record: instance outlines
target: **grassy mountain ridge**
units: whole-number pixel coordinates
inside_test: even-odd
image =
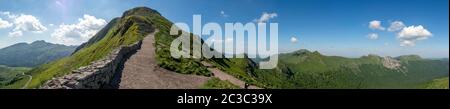
[[[311,52],[303,50],[295,52],[280,55],[278,68],[270,70],[256,70],[255,77],[257,81],[267,85],[270,88],[421,88],[420,85],[424,82],[430,81],[436,78],[444,77],[448,77],[448,61],[423,59],[412,56],[415,58],[401,59],[397,61],[402,65],[397,69],[389,68],[388,69],[384,63],[387,59],[374,55],[370,55],[359,58],[349,58],[334,56],[324,56],[317,52]]]
[[[144,7],[138,7],[126,11],[122,16],[111,21],[100,31],[87,42],[80,46],[72,55],[35,68],[26,73],[34,76],[27,88],[36,88],[48,80],[71,73],[71,71],[83,66],[89,65],[92,62],[103,58],[109,54],[112,50],[124,45],[129,45],[141,40],[148,34],[158,28],[159,32],[155,34],[156,59],[159,66],[169,70],[184,74],[191,74],[207,76],[213,76],[201,62],[205,61],[209,62],[219,69],[231,75],[248,83],[264,88],[368,88],[422,88],[423,84],[437,78],[448,77],[448,61],[442,60],[433,60],[423,59],[414,55],[389,58],[372,55],[365,56],[358,58],[350,58],[335,56],[325,56],[316,51],[301,50],[290,53],[280,54],[278,66],[274,69],[266,70],[259,69],[256,63],[248,58],[232,58],[228,59],[218,58],[209,59],[201,58],[197,59],[189,58],[184,58],[176,59],[170,56],[170,43],[180,35],[170,35],[170,30],[173,23],[166,19],[158,12],[152,9]],[[215,79],[207,82],[204,88],[213,88],[217,87],[236,88],[227,81],[222,81]],[[194,43],[204,43],[192,40],[198,37],[191,34],[191,42]]]
[[[35,88],[54,77],[62,76],[71,73],[71,71],[83,66],[89,65],[92,62],[103,58],[109,54],[113,50],[123,45],[129,45],[143,39],[148,34],[152,32],[156,29],[160,30],[155,36],[157,49],[156,51],[158,63],[160,66],[170,70],[185,74],[210,75],[210,74],[204,66],[200,64],[200,60],[188,59],[173,59],[168,52],[171,41],[179,36],[177,35],[173,36],[169,34],[172,23],[163,17],[162,17],[160,13],[152,9],[145,7],[137,7],[127,11],[119,18],[113,19],[109,24],[86,43],[79,47],[77,51],[70,56],[36,68],[27,73],[32,75],[33,79],[29,85],[29,88]]]
[[[97,33],[90,39],[89,40],[88,42],[84,43],[77,47],[75,51],[73,52],[75,53],[81,49],[89,46],[99,41],[104,38],[107,34],[112,28],[113,26],[117,24],[120,19],[121,18],[114,18],[114,19],[109,22],[111,23],[109,23]]]

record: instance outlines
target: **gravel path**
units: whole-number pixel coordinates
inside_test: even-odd
[[[245,82],[230,75],[216,68],[210,68],[212,67],[208,68],[208,70],[212,72],[214,75],[214,77],[216,77],[220,79],[220,80],[224,80],[224,81],[226,80],[240,87],[241,88],[245,88]],[[251,89],[262,89],[260,88],[252,85],[247,88]],[[210,66],[213,65],[206,62],[201,62],[206,66]]]
[[[30,75],[26,75],[26,74],[22,72],[22,75],[30,77],[29,78],[29,79],[26,83],[21,89],[26,89],[31,81],[32,80],[32,76]]]
[[[140,50],[139,50],[133,55],[125,62],[121,77],[120,78],[119,88],[122,89],[194,89],[199,88],[210,78],[202,76],[190,75],[181,74],[161,68],[157,64],[155,57],[154,36],[158,31],[154,32],[143,39],[143,43]]]

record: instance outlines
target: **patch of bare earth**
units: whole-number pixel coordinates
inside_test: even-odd
[[[214,77],[216,77],[220,79],[220,80],[227,81],[231,82],[231,83],[236,85],[240,87],[241,88],[245,88],[245,84],[247,84],[243,81],[234,77],[234,76],[227,74],[229,73],[222,72],[224,71],[217,69],[219,68],[214,68],[214,66],[213,65],[209,63],[204,61],[205,62],[202,62],[203,65],[208,67],[208,70],[212,72],[214,75]],[[247,88],[250,89],[261,89],[261,88],[251,85]]]

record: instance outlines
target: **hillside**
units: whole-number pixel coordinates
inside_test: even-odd
[[[435,79],[430,82],[428,82],[424,84],[424,88],[431,89],[449,89],[449,77],[443,77],[445,78],[441,78]]]
[[[265,84],[271,88],[420,88],[421,84],[441,77],[448,77],[449,67],[448,61],[423,59],[417,56],[402,56],[397,58],[383,57],[372,55],[364,56],[360,58],[349,58],[334,56],[325,56],[317,52],[312,52],[305,50],[301,50],[294,52],[280,55],[278,68],[271,70],[256,70],[256,80]]]
[[[71,73],[72,70],[88,65],[92,62],[102,59],[115,49],[121,46],[135,43],[142,40],[147,34],[151,33],[156,29],[160,30],[155,36],[157,50],[156,51],[156,60],[158,61],[158,65],[169,70],[184,74],[192,74],[208,76],[210,74],[205,67],[200,64],[200,60],[186,59],[175,59],[170,56],[168,47],[173,39],[179,36],[173,36],[169,35],[170,30],[172,23],[163,17],[162,17],[160,13],[152,9],[144,7],[137,7],[139,8],[134,8],[127,11],[120,17],[113,20],[90,40],[81,46],[70,56],[38,67],[26,73],[33,75],[33,79],[28,88],[35,88],[54,77],[59,77]]]
[[[135,76],[125,75],[120,76],[128,79],[122,84],[134,84],[133,78],[137,76],[143,76],[141,81],[146,81],[148,75],[140,75],[146,73],[137,71],[143,70],[148,73],[148,69],[160,67],[169,72],[175,72],[179,74],[155,73],[151,78],[158,81],[151,84],[165,85],[160,81],[170,81],[172,76],[182,78],[195,75],[201,78],[214,78],[207,80],[201,88],[234,88],[243,84],[230,84],[233,83],[247,83],[262,88],[361,88],[423,88],[423,84],[438,78],[448,77],[449,62],[444,60],[435,60],[423,59],[418,56],[413,55],[397,57],[382,57],[375,55],[370,55],[357,58],[350,58],[335,56],[327,56],[323,55],[318,52],[311,52],[307,50],[301,50],[290,53],[280,54],[279,63],[277,68],[269,70],[260,70],[255,62],[248,58],[237,58],[225,59],[219,58],[207,59],[203,58],[197,59],[186,58],[176,59],[171,57],[170,52],[170,43],[180,35],[169,35],[172,23],[163,17],[160,13],[152,9],[144,7],[137,7],[127,11],[120,17],[114,19],[104,28],[94,36],[87,42],[78,47],[72,55],[35,68],[25,74],[32,75],[32,80],[27,88],[37,88],[52,78],[59,77],[70,74],[78,68],[90,65],[94,62],[106,58],[114,50],[122,46],[131,45],[144,40],[146,36],[157,31],[154,36],[154,39],[146,39],[152,44],[147,43],[131,57],[129,62],[125,62],[125,71]],[[239,82],[218,80],[214,76],[210,69],[222,71],[229,75],[240,80]],[[142,65],[146,60],[156,62],[157,66],[151,65]],[[180,81],[171,81],[174,82],[171,88],[176,88]],[[196,43],[203,43],[193,41],[192,39],[197,37],[191,34],[191,38],[191,42]],[[141,54],[152,54],[153,58],[145,56]],[[155,51],[148,51],[149,47],[154,47]],[[119,67],[114,70],[124,70]],[[154,78],[159,76],[167,78]],[[205,63],[212,64],[211,66],[206,65]],[[141,68],[143,67],[153,67],[151,68]]]
[[[0,65],[5,65],[15,67],[33,67],[53,61],[69,55],[74,51],[76,47],[74,46],[68,46],[56,44],[49,43],[44,41],[36,41],[34,42],[29,44],[25,43],[20,43],[16,44],[0,49]]]
[[[21,67],[9,67],[1,65],[0,66],[0,89],[5,88],[20,88],[28,81],[28,77],[23,75],[23,73],[29,70],[29,68]]]

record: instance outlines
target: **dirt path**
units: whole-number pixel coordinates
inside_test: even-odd
[[[29,80],[27,82],[21,89],[26,89],[31,81],[32,80],[32,76],[30,75],[26,75],[26,74],[22,72],[22,73],[24,76],[28,76],[29,78]]]
[[[232,83],[242,88],[245,88],[245,82],[230,75],[216,68],[208,68],[209,72],[210,70],[214,75],[214,77],[216,77],[220,79],[221,80],[227,80]],[[248,87],[250,88],[248,89],[262,89],[260,88],[252,85]],[[201,62],[206,66],[210,66],[212,65],[206,62]]]
[[[156,31],[143,39],[143,42],[140,50],[139,50],[126,61],[123,68],[120,80],[119,87],[117,88],[124,89],[191,89],[200,88],[209,78],[207,77],[191,75],[187,75],[181,74],[161,68],[157,64],[155,57],[154,36],[158,31]]]

